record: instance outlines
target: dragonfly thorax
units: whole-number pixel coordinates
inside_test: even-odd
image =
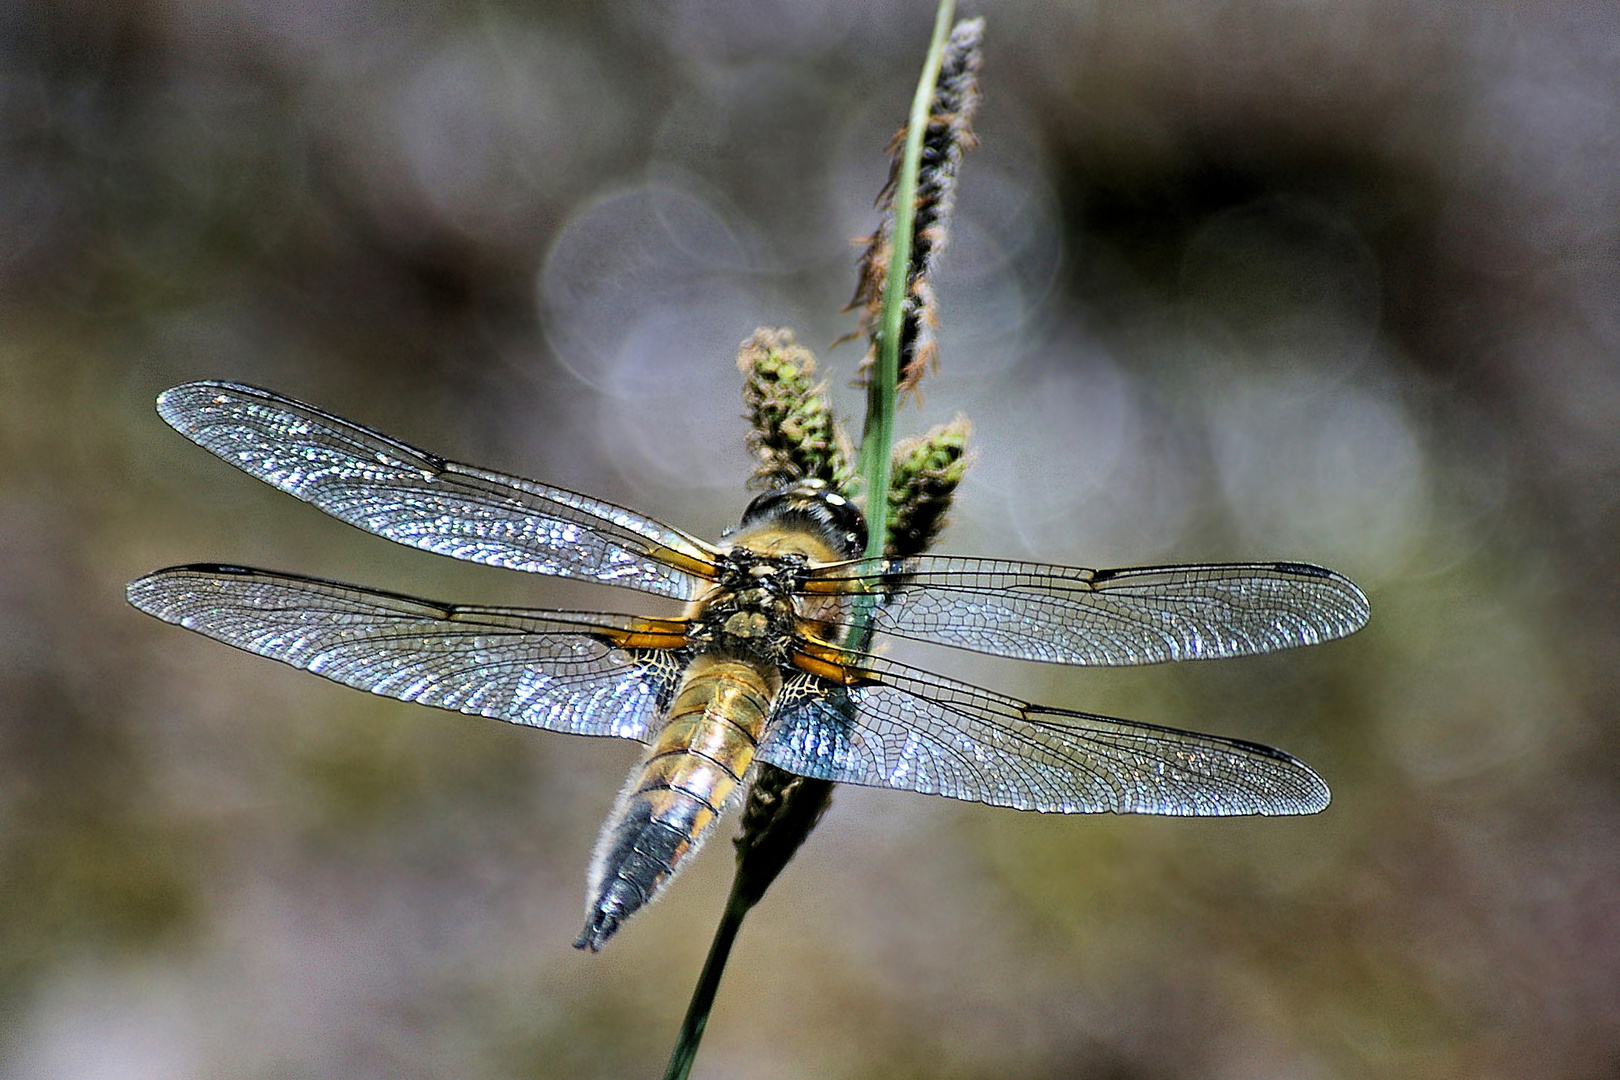
[[[688,632],[688,643],[703,651],[722,651],[780,664],[789,653],[799,614],[795,594],[807,564],[799,555],[764,555],[742,547],[724,554],[716,587],[701,603]]]

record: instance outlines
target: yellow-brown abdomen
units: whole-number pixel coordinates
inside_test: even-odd
[[[749,769],[781,682],[777,671],[767,666],[739,658],[700,655],[688,666],[675,693],[665,723],[649,746],[642,762],[632,774],[601,834],[592,867],[586,926],[575,945],[597,950],[629,915],[652,900],[686,857],[696,852]]]

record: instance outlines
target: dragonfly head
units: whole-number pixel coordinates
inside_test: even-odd
[[[819,480],[805,480],[764,493],[753,500],[744,512],[737,532],[739,543],[747,543],[748,536],[771,532],[810,534],[828,549],[833,557],[819,561],[835,561],[858,558],[864,550],[867,539],[867,529],[863,515],[852,503]]]

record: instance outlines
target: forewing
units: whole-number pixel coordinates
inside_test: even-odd
[[[678,665],[664,652],[616,646],[633,627],[631,617],[447,605],[310,578],[239,567],[197,565],[160,570],[128,585],[128,599],[139,610],[222,642],[378,695],[567,733],[644,739],[651,719],[678,677]]]
[[[176,386],[158,397],[158,413],[182,434],[234,466],[346,522],[396,542],[464,560],[549,575],[602,582],[680,599],[694,599],[703,589],[713,561],[713,549],[701,541],[621,507],[532,481],[446,460],[299,402],[241,384],[209,381]]]
[[[1367,623],[1369,603],[1351,581],[1325,568],[1291,562],[1193,565],[1102,570],[942,556],[894,561],[871,560],[818,568],[808,575],[809,591],[870,591],[884,597],[872,610],[872,626],[891,635],[997,655],[1053,663],[1116,666],[1249,655],[1323,642],[1353,633]]]
[[[873,684],[843,689],[812,675],[798,674],[785,685],[778,713],[758,753],[761,760],[802,775],[839,782],[911,790],[1018,809],[1068,813],[1107,812],[1194,816],[1306,814],[1320,811],[1329,803],[1329,789],[1309,767],[1280,751],[1254,743],[1034,705],[878,658],[864,658],[860,665]]]

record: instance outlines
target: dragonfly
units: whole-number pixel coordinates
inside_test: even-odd
[[[454,462],[277,393],[226,381],[181,384],[158,396],[157,411],[174,429],[233,466],[350,524],[400,544],[475,563],[632,589],[682,606],[663,616],[451,604],[288,573],[215,563],[163,568],[128,585],[129,603],[161,620],[369,693],[563,733],[637,740],[645,747],[603,826],[588,874],[586,925],[575,945],[595,952],[694,855],[760,763],[821,780],[926,793],[1028,811],[1212,816],[1310,814],[1327,807],[1330,789],[1310,767],[1284,752],[1256,743],[1031,703],[893,660],[871,643],[875,634],[1049,664],[1118,666],[1245,656],[1333,640],[1362,628],[1370,614],[1365,594],[1341,574],[1303,562],[1266,562],[1093,569],[951,555],[863,558],[867,528],[856,505],[823,485],[802,482],[761,494],[746,507],[739,525],[712,544],[619,505],[516,476]]]

